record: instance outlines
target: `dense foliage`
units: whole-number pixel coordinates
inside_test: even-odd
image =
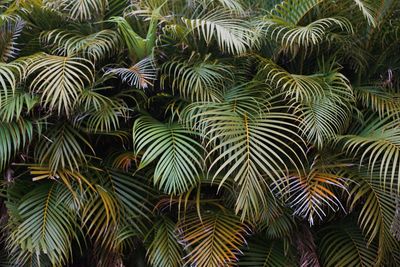
[[[164,267],[187,266],[400,266],[400,205],[399,201],[400,149],[400,36],[400,0],[171,0],[2,0],[0,9],[0,172],[4,176],[0,193],[0,266],[151,266]]]

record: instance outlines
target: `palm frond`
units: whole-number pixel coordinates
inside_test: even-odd
[[[29,64],[28,76],[35,74],[35,77],[31,84],[31,90],[41,94],[41,98],[45,106],[48,106],[51,110],[56,108],[59,115],[63,113],[70,115],[71,111],[84,87],[93,81],[93,66],[91,62],[82,58],[73,58],[41,54],[28,58]]]
[[[26,22],[19,18],[15,20],[8,20],[0,24],[0,62],[5,62],[16,57],[19,53],[19,49],[16,42],[21,34]]]
[[[388,184],[391,189],[400,190],[400,184],[398,181],[398,169],[400,165],[400,139],[399,141],[400,131],[397,120],[390,117],[387,117],[382,119],[371,116],[359,127],[355,128],[354,134],[343,135],[337,137],[337,141],[343,141],[343,149],[348,153],[360,156],[360,166],[366,162],[370,171],[375,170],[375,168],[379,166],[379,175],[384,189]]]
[[[32,122],[24,119],[19,120],[14,122],[0,122],[0,171],[4,170],[10,159],[21,149],[28,144],[33,139],[34,133],[34,126]]]
[[[163,65],[161,71],[166,74],[169,80],[171,81],[173,89],[178,91],[183,98],[190,99],[193,101],[214,101],[218,102],[222,97],[221,93],[222,93],[225,84],[233,80],[231,67],[215,60],[211,61],[208,56],[203,60],[197,60],[196,56],[191,55],[195,58],[191,57],[189,60],[175,59],[169,61]]]
[[[42,134],[42,139],[37,144],[35,152],[35,158],[42,164],[49,166],[50,170],[55,171],[61,168],[78,169],[82,163],[86,162],[86,156],[85,158],[84,148],[88,148],[93,151],[89,142],[75,129],[67,123],[60,123]]]
[[[285,50],[290,50],[293,54],[299,47],[309,49],[319,45],[323,41],[328,33],[338,28],[342,31],[352,33],[353,29],[351,22],[347,19],[343,17],[328,17],[315,20],[304,26],[301,26],[300,23],[305,16],[322,1],[318,0],[309,0],[305,1],[284,1],[273,9],[270,14],[262,18],[258,26],[263,30],[268,38],[281,44]]]
[[[368,245],[360,229],[356,226],[350,223],[336,223],[338,224],[326,227],[319,232],[320,239],[318,245],[320,253],[320,257],[322,265],[327,267],[336,266],[348,266],[352,265],[361,266],[375,266],[377,255],[377,246],[373,243]]]
[[[390,93],[385,91],[379,86],[364,86],[360,87],[355,87],[354,89],[357,100],[366,108],[370,109],[373,111],[378,113],[381,118],[388,116],[396,116],[400,108],[400,102],[398,98],[394,95]]]
[[[95,19],[99,17],[99,15],[104,14],[105,11],[108,5],[108,0],[45,0],[44,3],[47,7],[55,9],[59,11],[67,13],[70,18],[74,20],[82,21],[86,21]]]
[[[18,217],[12,219],[12,223],[9,227],[11,231],[11,235],[8,242],[10,246],[20,248],[22,253],[16,259],[21,261],[20,257],[26,252],[35,255],[46,254],[53,264],[63,263],[66,264],[70,261],[72,240],[76,239],[77,216],[74,204],[74,200],[73,196],[69,190],[61,184],[53,182],[51,183],[44,183],[36,186],[20,200],[17,210]]]
[[[25,92],[21,90],[16,90],[14,93],[10,92],[6,92],[0,93],[0,118],[5,122],[17,121],[24,115],[29,113],[35,105],[39,103],[39,99],[35,96],[29,93]]]
[[[133,129],[133,140],[136,153],[145,152],[141,157],[139,168],[143,168],[159,158],[154,170],[154,184],[158,184],[159,188],[164,190],[167,194],[176,194],[184,192],[198,180],[202,167],[202,157],[201,152],[202,148],[200,144],[190,136],[193,132],[184,129],[178,125],[173,123],[163,124],[149,117],[141,117],[135,121]]]
[[[245,249],[243,249],[243,254],[239,261],[239,266],[259,267],[290,266],[295,266],[295,262],[291,256],[286,253],[284,243],[280,240],[272,240],[258,239],[255,237],[250,239]]]
[[[176,228],[176,224],[172,220],[167,217],[163,216],[154,224],[153,228],[154,236],[148,248],[147,257],[152,266],[156,266],[175,267],[183,266],[183,251],[181,246],[178,242]]]
[[[153,82],[157,79],[157,72],[153,58],[147,57],[138,62],[134,65],[128,68],[120,68],[108,69],[105,74],[114,74],[120,77],[123,81],[127,83],[131,86],[135,86],[140,89],[146,89],[150,86],[153,86]]]
[[[368,245],[378,239],[378,256],[377,263],[384,263],[384,260],[389,258],[388,254],[394,253],[400,249],[397,241],[393,236],[391,232],[391,227],[395,218],[396,206],[396,194],[388,190],[384,190],[380,184],[379,174],[377,173],[372,177],[365,171],[358,174],[362,177],[358,183],[349,194],[353,196],[351,206],[353,209],[362,200],[361,210],[359,216],[358,221],[364,233],[368,238]]]
[[[233,18],[231,12],[217,11],[205,15],[199,18],[191,19],[183,18],[183,23],[201,38],[203,38],[208,46],[213,40],[216,40],[222,52],[233,54],[241,54],[247,51],[249,47],[251,47],[254,41],[252,34],[248,25],[242,19]]]
[[[185,113],[190,114],[190,126],[200,132],[207,140],[210,151],[207,157],[212,160],[209,170],[214,180],[219,175],[223,176],[220,186],[228,179],[234,181],[240,189],[237,196],[235,209],[236,213],[242,212],[242,218],[258,219],[261,206],[266,204],[265,191],[268,187],[269,180],[278,185],[280,180],[287,175],[288,165],[294,166],[301,169],[301,162],[300,158],[303,152],[301,139],[296,132],[298,127],[294,122],[294,118],[285,113],[279,111],[286,107],[279,106],[268,108],[264,105],[265,112],[261,110],[261,103],[247,94],[250,99],[246,99],[246,91],[236,91],[236,94],[232,94],[232,100],[225,103],[194,103],[188,106]],[[241,97],[237,93],[242,93],[245,100],[245,110],[241,108],[240,100],[234,97]]]
[[[222,212],[211,212],[207,213],[202,212],[201,220],[196,214],[188,215],[179,227],[181,241],[185,246],[185,250],[189,251],[185,258],[186,262],[200,267],[215,267],[223,265],[231,265],[238,261],[238,255],[242,254],[240,248],[245,242],[245,238],[249,231],[247,227],[236,217]]]
[[[56,53],[65,56],[73,57],[74,56],[79,56],[96,61],[111,57],[116,54],[117,54],[120,49],[120,40],[118,34],[114,31],[106,29],[89,35],[84,35],[78,32],[59,30],[55,30],[42,33],[40,38],[43,43],[52,47]]]
[[[353,1],[358,7],[367,21],[368,21],[368,23],[374,27],[375,27],[377,23],[375,17],[376,11],[374,7],[371,4],[372,1],[360,0],[353,0]]]
[[[326,211],[323,209],[330,209],[337,212],[340,209],[345,210],[340,200],[340,196],[335,192],[335,188],[344,191],[347,189],[346,182],[346,178],[335,173],[331,173],[326,170],[318,170],[318,168],[312,168],[305,176],[295,175],[289,177],[284,196],[289,195],[287,200],[294,210],[294,214],[302,217],[308,220],[311,226],[315,223],[316,219],[323,220],[326,215]]]

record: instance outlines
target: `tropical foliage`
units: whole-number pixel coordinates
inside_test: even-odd
[[[4,178],[0,185],[0,266],[199,266],[400,266],[400,57],[398,52],[400,24],[400,0],[270,0],[2,0],[0,4],[0,172]]]

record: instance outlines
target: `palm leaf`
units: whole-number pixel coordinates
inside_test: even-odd
[[[368,21],[368,23],[374,27],[376,26],[376,22],[375,15],[376,12],[374,7],[368,2],[372,2],[371,1],[359,0],[353,0],[353,1],[358,7],[367,21]]]
[[[268,15],[263,17],[259,23],[259,27],[265,32],[265,34],[269,39],[274,40],[282,45],[284,49],[295,53],[299,47],[307,49],[317,46],[322,42],[331,31],[338,28],[343,31],[353,33],[352,23],[344,17],[332,17],[317,19],[304,26],[300,26],[300,23],[307,14],[314,8],[323,1],[319,0],[297,0],[295,1],[282,1],[282,3],[276,6]]]
[[[30,121],[23,119],[13,122],[0,122],[0,171],[4,170],[8,163],[11,158],[21,149],[32,141],[34,134],[34,124]]]
[[[377,249],[374,243],[368,245],[360,229],[359,229],[354,225],[350,223],[344,224],[339,222],[338,224],[326,227],[319,232],[320,238],[318,245],[320,253],[320,257],[322,265],[327,267],[334,266],[349,266],[353,265],[358,266],[375,266],[377,255]]]
[[[157,71],[154,64],[154,60],[150,57],[146,57],[138,62],[134,65],[128,68],[120,68],[108,69],[105,74],[114,74],[119,76],[126,83],[131,86],[135,86],[140,89],[146,89],[150,86],[153,86],[153,82],[157,79]]]
[[[45,54],[40,54],[27,59],[30,63],[28,75],[32,75],[35,74],[35,78],[31,84],[31,91],[41,93],[42,97],[41,98],[45,105],[49,107],[50,109],[57,108],[58,114],[64,113],[70,116],[71,110],[83,89],[85,85],[92,82],[93,78],[93,66],[90,61],[80,58],[73,58],[47,55]]]
[[[51,183],[44,183],[36,186],[20,200],[18,207],[18,221],[13,220],[15,224],[11,226],[11,232],[10,241],[12,246],[17,246],[23,251],[39,255],[43,253],[47,255],[53,264],[61,263],[65,264],[69,262],[71,254],[71,241],[76,238],[76,213],[74,209],[74,201],[73,196],[67,188],[60,184],[53,182]]]
[[[354,134],[344,135],[336,137],[338,141],[343,141],[343,149],[355,155],[360,155],[360,164],[363,164],[367,160],[368,167],[370,171],[375,170],[375,167],[379,166],[379,175],[384,188],[387,184],[398,192],[400,189],[400,184],[397,177],[399,174],[398,169],[400,165],[400,149],[399,144],[400,130],[398,126],[398,121],[388,117],[382,119],[371,116],[361,125],[353,130]]]
[[[40,38],[43,43],[54,47],[54,51],[60,55],[72,57],[75,56],[82,56],[88,59],[93,59],[94,61],[103,60],[117,54],[120,49],[120,40],[118,34],[114,31],[106,29],[89,35],[84,35],[78,32],[61,30],[55,30],[42,33]]]
[[[191,19],[183,18],[184,24],[200,37],[204,39],[207,44],[210,44],[212,40],[216,40],[221,50],[221,51],[233,54],[241,54],[247,51],[254,41],[252,38],[252,33],[249,28],[243,20],[235,18],[233,18],[231,12],[217,11],[205,15],[199,18]]]
[[[396,206],[396,195],[392,192],[383,189],[380,183],[379,174],[377,173],[372,177],[365,171],[360,173],[361,178],[358,184],[354,187],[350,193],[353,197],[350,207],[354,208],[361,201],[363,202],[358,221],[364,233],[368,238],[368,245],[378,239],[378,263],[383,263],[385,259],[389,259],[388,254],[395,253],[400,249],[397,240],[392,236],[391,229],[392,224],[395,218]]]
[[[187,264],[192,264],[201,267],[214,267],[226,265],[231,265],[238,261],[238,256],[241,252],[240,248],[245,242],[245,237],[248,233],[247,227],[239,221],[237,217],[221,212],[210,212],[206,214],[203,211],[201,219],[196,214],[188,215],[179,227],[181,234],[180,239],[185,245],[185,249],[190,249],[186,257]]]
[[[108,5],[108,0],[45,0],[44,3],[46,6],[64,12],[66,12],[71,19],[81,21],[86,21],[95,19],[99,17],[99,15],[103,14],[106,9]]]
[[[294,118],[286,113],[280,111],[286,107],[278,106],[269,108],[262,105],[262,101],[258,102],[256,97],[250,96],[253,91],[238,90],[231,94],[232,99],[222,103],[194,103],[188,106],[183,116],[191,127],[200,132],[207,140],[210,151],[207,157],[212,161],[209,170],[214,180],[219,174],[223,177],[220,183],[220,187],[228,179],[234,182],[239,187],[239,192],[237,196],[235,209],[236,213],[242,212],[242,220],[246,217],[257,220],[262,205],[266,205],[266,195],[265,191],[268,187],[268,181],[278,184],[281,179],[287,175],[288,165],[301,166],[300,156],[303,152],[301,138],[296,134],[297,126],[294,122]],[[268,110],[263,112],[262,108]]]
[[[183,265],[183,253],[181,245],[178,242],[176,232],[176,225],[172,220],[167,217],[163,216],[153,225],[154,236],[148,248],[147,257],[152,266],[178,267]]]
[[[50,170],[55,171],[61,168],[78,169],[81,164],[87,161],[83,148],[86,147],[93,151],[89,142],[75,129],[70,124],[64,123],[66,124],[59,124],[42,134],[43,139],[38,142],[35,152],[35,158],[41,163],[49,166]]]
[[[0,118],[5,122],[17,121],[23,117],[21,116],[30,112],[35,105],[39,103],[39,99],[31,94],[17,89],[14,93],[8,92],[4,92],[3,97],[1,92],[0,95]]]
[[[159,188],[170,194],[176,194],[184,192],[197,181],[202,167],[202,156],[200,152],[202,148],[196,140],[189,136],[193,132],[183,129],[178,125],[173,123],[163,124],[149,117],[141,117],[135,121],[133,129],[133,139],[136,153],[143,151],[144,153],[141,158],[139,168],[144,168],[158,158],[154,171],[154,184],[158,184]]]
[[[257,267],[291,266],[296,266],[293,258],[289,256],[285,250],[284,242],[280,240],[270,240],[258,239],[256,237],[251,239],[246,247],[243,251],[244,255],[240,257],[239,264],[240,267],[244,266]]]
[[[22,19],[18,18],[13,20],[7,20],[0,24],[0,62],[5,62],[16,57],[18,54],[20,49],[18,47],[16,42],[20,36],[23,29],[25,25],[25,23]]]
[[[345,177],[335,173],[330,173],[325,170],[318,170],[318,168],[312,168],[305,176],[295,175],[289,177],[284,196],[285,197],[287,193],[289,196],[287,201],[294,210],[294,214],[302,217],[308,220],[312,226],[317,218],[322,221],[326,215],[325,208],[337,211],[340,209],[344,210],[340,200],[340,198],[334,189],[336,188],[344,191],[347,189]]]
[[[197,60],[196,56],[193,55],[189,60],[175,59],[169,61],[163,65],[161,71],[165,73],[171,82],[173,89],[178,91],[183,98],[190,99],[193,101],[220,101],[221,97],[221,93],[225,84],[232,80],[233,80],[231,67],[223,64],[215,60],[211,61],[208,56],[202,60]]]

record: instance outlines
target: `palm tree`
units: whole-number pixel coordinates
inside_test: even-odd
[[[0,6],[0,170],[4,177],[0,193],[0,266],[363,266],[398,266],[400,262],[400,208],[399,204],[400,146],[399,57],[397,53],[400,3],[392,0],[289,0],[277,1],[205,0],[4,0]]]

